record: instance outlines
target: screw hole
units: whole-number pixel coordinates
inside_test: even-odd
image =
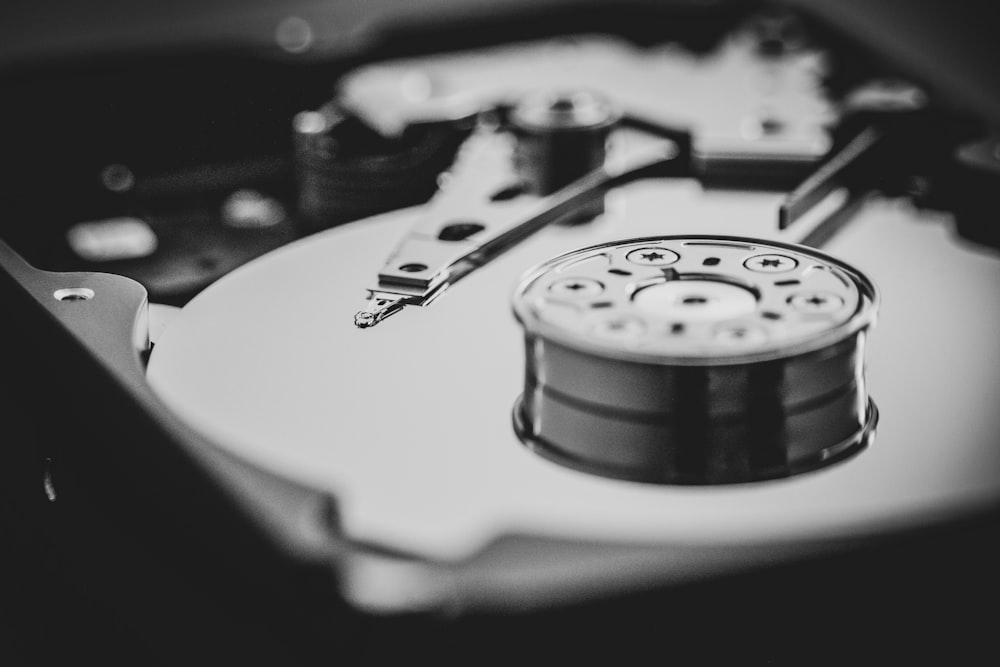
[[[565,97],[561,97],[552,101],[549,106],[550,110],[558,112],[568,112],[574,110],[575,106],[576,106],[573,100]]]
[[[760,120],[760,129],[765,136],[774,136],[783,132],[785,128],[785,123],[778,119],[771,117],[765,117]]]
[[[95,293],[92,289],[80,287],[74,288],[65,288],[57,290],[53,293],[54,298],[60,301],[81,301],[88,300],[94,297]]]
[[[448,225],[442,228],[438,235],[438,239],[446,241],[461,241],[485,229],[485,225],[473,222],[456,222]]]
[[[429,267],[427,265],[420,263],[408,263],[400,266],[399,270],[409,273],[414,273],[424,271]]]

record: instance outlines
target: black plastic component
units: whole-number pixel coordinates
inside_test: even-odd
[[[314,231],[384,212],[418,204],[428,200],[437,189],[437,176],[451,165],[459,147],[472,128],[472,122],[416,124],[408,126],[399,138],[387,138],[374,131],[354,116],[327,107],[320,111],[328,124],[325,131],[313,134],[297,133],[295,145],[295,175],[297,187],[297,204],[305,231]]]

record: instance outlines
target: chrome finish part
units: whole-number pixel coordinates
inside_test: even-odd
[[[426,305],[460,279],[508,250],[547,225],[579,212],[580,208],[602,198],[606,191],[670,162],[676,156],[674,143],[656,140],[652,148],[628,154],[621,161],[610,161],[542,199],[528,194],[511,199],[497,199],[493,195],[519,180],[511,160],[512,138],[484,126],[465,143],[441,191],[429,204],[423,216],[390,254],[378,276],[378,287],[371,289],[368,308],[355,316],[355,324],[361,328],[369,328],[405,305]],[[388,310],[372,302],[377,300],[393,303]],[[385,294],[406,296],[402,298],[388,298]],[[456,228],[470,233],[456,233]]]
[[[369,300],[366,309],[355,314],[354,321],[357,328],[367,328],[373,326],[387,317],[398,312],[408,303],[407,299],[412,298],[403,295],[371,290],[369,294]]]
[[[838,461],[861,450],[871,440],[876,416],[865,386],[863,345],[879,301],[871,280],[846,265],[810,250],[749,239],[714,237],[664,237],[603,244],[559,256],[528,273],[515,293],[513,309],[524,330],[526,355],[524,392],[515,406],[514,429],[531,450],[570,467],[603,476],[663,484],[729,484],[790,476]],[[638,257],[669,258],[669,268],[636,268]],[[568,295],[564,286],[601,284],[607,287],[594,294],[582,288]]]
[[[514,157],[518,171],[527,187],[538,194],[547,195],[602,167],[605,161],[610,133],[621,118],[622,111],[611,98],[586,90],[549,90],[545,89],[528,95],[519,101],[510,114],[511,130],[518,139]],[[574,220],[581,221],[592,219],[604,211],[603,198],[581,210]]]
[[[712,365],[734,363],[767,359],[782,358],[823,348],[872,324],[877,302],[875,285],[851,267],[810,249],[747,239],[716,237],[653,237],[594,246],[563,255],[529,272],[516,291],[513,310],[529,334],[604,356],[661,365]],[[645,335],[612,345],[596,341],[587,333],[603,322],[625,317],[645,323]],[[721,327],[738,327],[762,332],[755,345],[747,338],[734,358],[730,344],[720,345],[712,334]],[[569,281],[600,282],[607,288],[589,299],[552,289]],[[666,270],[658,263],[641,269],[635,262],[636,253],[661,256],[670,260]]]
[[[465,118],[498,106],[512,105],[525,95],[543,89],[588,89],[611,95],[627,115],[649,125],[687,130],[696,137],[694,148],[701,169],[707,173],[739,163],[749,165],[776,158],[789,162],[811,163],[821,157],[830,147],[826,127],[836,119],[837,110],[822,94],[821,80],[825,67],[822,53],[805,47],[775,57],[759,53],[758,38],[748,30],[735,33],[717,52],[703,57],[669,47],[640,48],[617,39],[589,35],[385,62],[357,69],[343,80],[338,93],[343,106],[389,137],[399,135],[409,123]],[[780,127],[780,132],[746,133],[747,119],[761,119],[761,110],[766,110],[766,121],[759,127]]]

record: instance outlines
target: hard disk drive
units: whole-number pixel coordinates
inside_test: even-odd
[[[5,520],[11,527],[15,633],[31,658],[60,664],[71,651],[41,643],[62,636],[82,651],[146,663],[318,664],[333,660],[599,658],[631,663],[646,655],[680,664],[880,662],[887,656],[979,656],[988,648],[989,608],[998,591],[993,540],[1000,494],[1000,316],[996,186],[1000,184],[1000,153],[991,115],[945,84],[852,34],[809,3],[550,3],[542,8],[433,8],[440,23],[373,9],[350,30],[323,32],[352,13],[304,5],[270,23],[276,43],[224,56],[205,71],[156,55],[169,97],[193,80],[229,99],[218,71],[238,72],[240,107],[209,103],[185,122],[231,125],[203,136],[177,126],[179,147],[144,139],[130,153],[129,138],[170,127],[172,114],[154,84],[128,99],[143,116],[101,125],[99,140],[79,139],[79,154],[54,167],[44,202],[14,174],[9,210],[34,231],[4,227],[2,288],[9,304]],[[122,72],[94,67],[115,88]],[[14,75],[8,89],[33,90]]]

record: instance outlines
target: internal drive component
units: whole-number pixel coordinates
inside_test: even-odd
[[[865,448],[871,437],[878,414],[867,393],[864,372],[865,337],[875,318],[879,298],[872,282],[851,266],[804,247],[730,237],[654,237],[589,247],[556,258],[529,272],[516,291],[513,308],[526,336],[525,389],[515,408],[515,426],[520,438],[535,451],[568,466],[608,477],[663,484],[725,484],[785,477],[837,462]]]
[[[425,202],[437,189],[437,177],[452,161],[469,128],[463,128],[461,123],[428,123],[409,126],[399,137],[387,138],[380,136],[354,117],[342,112],[330,104],[316,111],[304,111],[297,115],[293,123],[295,149],[294,158],[298,195],[298,207],[307,231],[315,231],[379,213]]]
[[[525,96],[515,106],[510,115],[511,128],[517,139],[514,162],[528,189],[540,195],[548,195],[604,165],[610,132],[622,116],[621,110],[607,97],[587,90],[561,91],[546,89]],[[603,200],[598,199],[575,219],[595,217],[603,212]]]

